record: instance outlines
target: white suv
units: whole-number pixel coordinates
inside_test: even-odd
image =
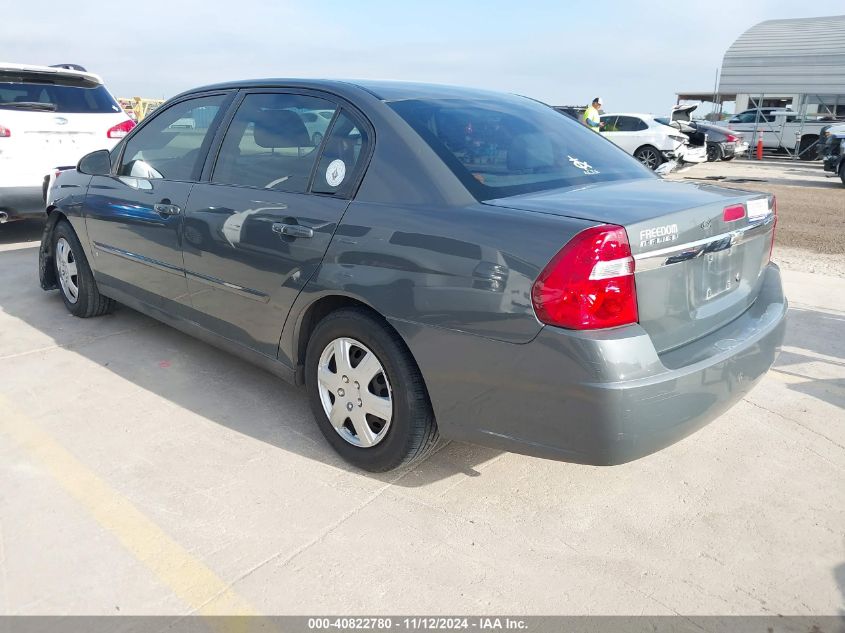
[[[104,86],[98,76],[71,65],[55,67],[0,63],[0,222],[44,214],[43,189],[44,178],[57,166],[74,166],[83,155],[98,149],[110,149],[135,125]]]
[[[697,153],[691,153],[688,147],[689,140],[687,136],[676,129],[660,123],[650,114],[615,113],[601,115],[601,120],[604,124],[602,132],[607,138],[651,169],[655,169],[665,161],[673,159],[689,162],[703,162],[706,158],[706,153],[699,157]]]

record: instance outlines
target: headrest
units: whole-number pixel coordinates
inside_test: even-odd
[[[550,167],[554,166],[554,152],[552,143],[546,135],[539,133],[526,133],[513,137],[507,156],[508,169],[515,171],[533,170],[537,168]]]
[[[303,147],[307,147],[311,145],[310,137],[306,127],[301,119],[295,112],[288,110],[265,110],[258,113],[254,121],[254,140],[257,145],[264,148]]]

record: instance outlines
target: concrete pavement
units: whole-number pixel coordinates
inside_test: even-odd
[[[375,476],[353,470],[333,454],[314,424],[304,394],[256,368],[126,308],[100,319],[80,320],[68,315],[58,295],[39,290],[34,238],[24,227],[0,239],[0,584],[0,614],[340,613],[689,614],[835,614],[844,610],[845,573],[845,279],[785,271],[791,307],[787,345],[775,369],[742,403],[700,432],[657,454],[621,467],[597,468],[540,460],[457,443],[447,444],[416,468]]]

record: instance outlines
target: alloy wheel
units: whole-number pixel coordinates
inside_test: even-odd
[[[347,442],[357,447],[368,448],[376,445],[383,440],[389,428],[393,415],[393,401],[391,388],[382,364],[373,352],[360,342],[347,336],[332,340],[325,348],[320,357],[317,370],[319,396],[324,411],[336,432]]]
[[[79,291],[79,283],[76,258],[67,240],[63,236],[56,242],[56,254],[57,270],[61,287],[65,296],[70,303],[74,304],[78,301]]]
[[[638,152],[638,158],[642,164],[649,168],[653,170],[659,165],[659,158],[657,154],[654,150],[649,149],[645,149]]]

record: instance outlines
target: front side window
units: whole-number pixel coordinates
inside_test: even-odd
[[[645,130],[649,126],[641,119],[636,117],[626,116],[619,116],[616,123],[617,131],[624,132],[632,132]]]
[[[599,120],[605,124],[601,131],[605,132],[614,132],[619,131],[617,125],[617,116],[615,115],[601,116]]]
[[[561,116],[551,107],[526,98],[502,96],[501,98],[411,99],[392,102],[388,104],[406,121],[449,167],[477,199],[484,200],[543,190],[612,181],[655,177],[621,149],[580,123]]]
[[[169,107],[155,117],[128,140],[117,175],[142,178],[186,181],[197,180],[203,154],[202,149],[222,105],[226,95],[218,95],[187,100]]]
[[[292,192],[305,192],[318,154],[319,147],[334,115],[335,107],[330,101],[312,96],[278,93],[250,94],[245,97],[226,132],[212,177],[212,182]],[[320,116],[320,112],[330,112],[330,117]]]

